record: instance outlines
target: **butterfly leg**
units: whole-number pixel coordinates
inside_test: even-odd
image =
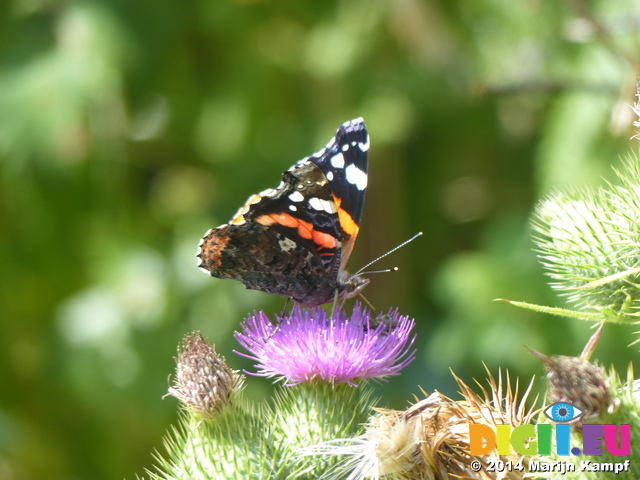
[[[358,295],[371,309],[373,313],[378,313],[377,309],[372,305],[364,295],[360,292]]]
[[[281,314],[281,317],[283,317],[286,315],[288,307],[291,302],[291,297],[287,297],[287,299],[284,307]]]
[[[339,293],[337,289],[334,295],[334,299],[332,303],[331,313],[330,315],[331,321],[333,321],[337,303],[338,303],[339,297]]]

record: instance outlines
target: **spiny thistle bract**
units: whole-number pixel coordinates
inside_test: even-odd
[[[500,375],[498,382],[489,372],[490,393],[482,386],[483,397],[478,395],[460,379],[454,375],[464,399],[460,401],[455,401],[437,392],[418,402],[405,411],[377,409],[377,414],[370,419],[364,433],[358,437],[331,441],[305,449],[306,453],[342,456],[346,458],[336,467],[334,475],[327,478],[344,478],[348,480],[380,479],[415,480],[431,480],[521,478],[525,477],[527,459],[518,454],[499,456],[495,453],[480,457],[470,455],[470,424],[481,424],[493,427],[498,424],[517,426],[529,423],[536,413],[534,406],[527,408],[526,403],[532,384],[528,387],[521,400],[518,399],[518,384],[513,390],[508,375],[505,389]],[[497,460],[510,461],[514,464],[523,461],[522,471],[517,469],[505,476],[505,472],[491,471],[486,467]],[[474,460],[479,461],[483,467],[478,471],[471,466]]]
[[[200,419],[184,412],[180,419],[179,427],[172,430],[171,434],[165,441],[165,456],[156,454],[156,472],[147,472],[151,480],[314,480],[325,477],[338,459],[321,456],[300,456],[300,449],[332,438],[359,435],[376,400],[371,398],[372,388],[353,388],[343,384],[335,387],[326,384],[316,385],[304,384],[294,387],[278,386],[272,406],[262,405],[250,407],[244,402],[229,406],[213,417]]]
[[[640,314],[640,164],[639,158],[629,158],[624,162],[624,171],[616,171],[619,178],[619,185],[610,184],[596,190],[575,190],[571,192],[552,194],[538,205],[534,226],[540,235],[536,238],[541,261],[554,282],[552,286],[565,295],[581,309],[596,309],[605,320],[638,322]]]

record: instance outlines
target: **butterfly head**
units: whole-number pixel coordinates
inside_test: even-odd
[[[357,275],[349,275],[346,271],[342,271],[339,276],[338,280],[339,286],[339,298],[351,298],[356,296],[370,283],[370,279],[361,277]]]

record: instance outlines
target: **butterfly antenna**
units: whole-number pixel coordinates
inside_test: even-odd
[[[411,242],[419,237],[423,235],[423,232],[419,232],[407,240],[403,242],[387,252],[378,257],[357,271],[355,275],[359,275],[364,273],[368,274],[373,273],[378,273],[396,271],[399,269],[397,267],[387,270],[364,272],[364,270],[373,264],[392,253]]]
[[[357,275],[364,274],[368,275],[369,274],[384,273],[395,272],[399,271],[399,267],[393,267],[393,268],[381,270],[371,271],[358,271]]]

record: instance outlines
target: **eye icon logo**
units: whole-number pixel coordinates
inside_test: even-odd
[[[543,413],[551,420],[557,423],[568,423],[574,421],[585,413],[579,408],[567,403],[558,402],[560,403],[555,403],[546,407]]]

